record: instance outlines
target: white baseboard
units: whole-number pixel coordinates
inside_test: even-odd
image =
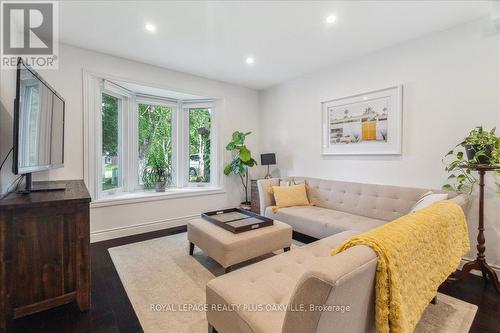
[[[462,258],[459,268],[461,270],[463,266],[467,263],[471,261],[473,261],[473,259],[467,258]],[[500,267],[492,265],[489,266],[496,272],[499,277],[500,275]],[[482,274],[480,271],[476,270],[472,270],[470,273],[478,276],[482,276]]]
[[[186,216],[175,218],[171,218],[162,220],[147,222],[130,226],[121,227],[103,230],[94,231],[90,233],[90,239],[91,243],[112,239],[116,238],[123,237],[169,228],[186,225],[188,220],[199,217],[199,213],[195,215]]]

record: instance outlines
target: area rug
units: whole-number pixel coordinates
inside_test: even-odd
[[[189,256],[186,233],[174,235],[126,245],[109,249],[110,254],[128,296],[145,333],[188,332],[194,333],[207,331],[207,324],[203,305],[205,301],[205,287],[208,281],[224,273],[223,268],[197,248],[193,256]],[[415,331],[419,333],[435,332],[446,333],[465,333],[469,330],[478,307],[443,294],[438,294],[438,303],[427,308]],[[273,255],[271,254],[245,263],[241,266],[247,265]],[[302,245],[296,242],[292,247]]]

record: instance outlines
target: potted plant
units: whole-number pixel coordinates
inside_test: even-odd
[[[152,188],[154,187],[157,192],[165,192],[166,187],[171,184],[171,174],[169,164],[166,158],[161,156],[157,156],[153,154],[148,158],[148,165],[144,168],[142,177],[143,183],[145,188]]]
[[[248,209],[250,205],[248,197],[248,179],[249,181],[248,169],[258,164],[256,160],[252,158],[251,153],[244,143],[247,136],[251,134],[251,132],[244,133],[237,131],[232,134],[232,140],[226,145],[226,150],[231,152],[233,159],[229,164],[224,167],[224,175],[235,174],[239,176],[245,193],[245,202],[242,203],[242,208]]]
[[[500,139],[496,136],[494,127],[490,132],[483,130],[482,126],[478,126],[471,131],[461,144],[465,149],[466,154],[469,161],[473,161],[479,164],[495,164],[492,161],[495,149],[499,149]]]
[[[494,127],[491,131],[484,130],[482,126],[477,126],[456,146],[445,155],[443,161],[446,165],[445,170],[450,173],[448,180],[450,182],[444,185],[443,189],[472,194],[473,187],[478,180],[473,175],[470,167],[477,165],[487,165],[500,163],[500,138],[496,136]],[[498,183],[497,184],[497,189],[500,190]]]

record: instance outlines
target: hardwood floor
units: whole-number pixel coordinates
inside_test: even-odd
[[[13,333],[132,333],[143,332],[118,276],[108,252],[108,248],[184,232],[186,231],[186,227],[180,227],[95,243],[91,244],[92,290],[92,306],[90,311],[86,313],[80,313],[76,304],[70,304],[51,310],[15,320],[13,324]],[[466,281],[455,285],[445,285],[440,288],[441,292],[479,306],[479,308],[470,332],[485,333],[500,332],[500,296],[495,291],[490,284],[485,284],[479,276],[470,276]],[[294,232],[294,237],[304,243],[312,240]]]
[[[470,275],[467,279],[459,283],[449,284],[442,285],[439,289],[440,292],[462,300],[472,304],[476,304],[478,308],[473,324],[470,331],[479,333],[500,332],[500,296],[490,283],[485,283],[481,276]]]

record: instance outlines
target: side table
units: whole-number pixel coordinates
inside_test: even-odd
[[[260,214],[260,204],[259,193],[257,183],[258,179],[251,179],[251,211],[255,213]]]
[[[449,281],[461,281],[467,277],[471,270],[475,269],[481,271],[484,280],[491,282],[497,292],[500,294],[500,284],[498,280],[496,272],[487,264],[485,257],[485,249],[486,251],[484,232],[484,177],[486,172],[500,170],[500,165],[476,165],[474,166],[464,165],[463,168],[467,168],[479,172],[479,219],[478,224],[477,249],[478,253],[476,259],[464,265],[461,271],[457,277],[451,277]]]

